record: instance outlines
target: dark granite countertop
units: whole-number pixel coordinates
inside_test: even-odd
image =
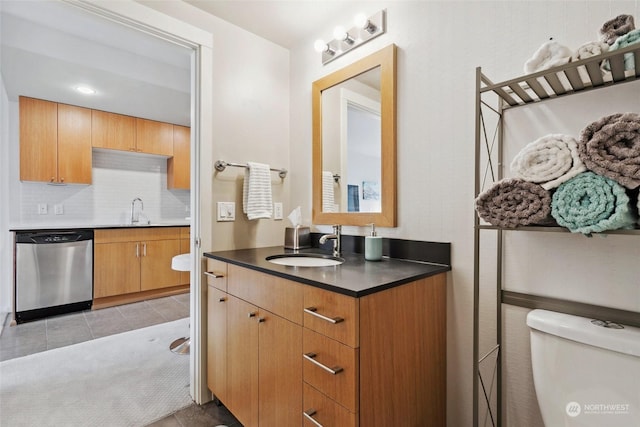
[[[388,258],[384,258],[377,262],[365,261],[363,254],[353,253],[343,253],[344,263],[338,266],[324,267],[296,267],[279,265],[266,261],[265,257],[278,254],[312,252],[330,255],[332,253],[316,248],[297,251],[283,249],[280,245],[276,247],[207,252],[204,256],[269,274],[354,297],[360,297],[433,275],[446,272],[451,270],[451,266],[447,265]]]

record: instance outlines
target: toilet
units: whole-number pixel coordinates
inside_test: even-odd
[[[549,311],[536,309],[528,313],[526,322],[530,329],[532,369],[536,394],[545,427],[601,427],[605,426],[626,427],[640,427],[640,328],[633,327]]]

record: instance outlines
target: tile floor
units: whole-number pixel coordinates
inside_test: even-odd
[[[189,293],[96,310],[90,310],[62,315],[20,324],[15,326],[9,326],[11,318],[7,317],[0,338],[0,361],[2,361],[115,334],[183,318],[189,316]],[[201,406],[195,404],[168,416],[150,425],[149,427],[211,427],[222,425],[233,427],[243,427],[224,406],[218,406],[212,402]]]

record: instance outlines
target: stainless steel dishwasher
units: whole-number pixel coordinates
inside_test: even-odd
[[[16,321],[19,323],[58,314],[91,308],[93,293],[93,230],[76,230],[16,232],[16,266],[15,289]]]

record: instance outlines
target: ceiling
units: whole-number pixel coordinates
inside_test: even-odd
[[[190,62],[191,50],[95,15],[71,4],[59,1],[0,0],[0,41],[1,45],[0,70],[9,99],[14,102],[22,95],[183,125],[190,125]],[[214,0],[183,0],[196,7],[288,49],[294,47],[300,41],[324,37],[329,40],[334,25],[342,25],[349,28],[354,15],[359,12],[374,13],[377,1],[300,0],[296,1]],[[97,94],[88,96],[80,94],[73,89],[80,84],[92,85]]]
[[[1,67],[2,77],[9,99],[15,102],[22,95],[183,125],[190,125],[190,60],[191,50],[100,17],[67,3],[50,1],[18,1],[2,0],[0,13]],[[80,84],[92,86],[97,92],[93,95],[82,95],[74,89]]]
[[[357,13],[361,12],[370,14],[383,7],[379,5],[376,10],[376,2],[371,0],[351,1],[327,0],[291,0],[287,1],[269,0],[184,0],[185,2],[288,49],[292,48],[302,39],[329,38],[335,26],[341,25],[347,28],[351,28],[353,18]]]

